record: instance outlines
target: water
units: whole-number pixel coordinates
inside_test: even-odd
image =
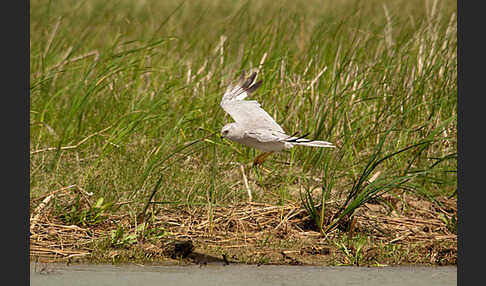
[[[234,264],[225,266],[221,265],[192,266],[149,266],[127,265],[114,266],[110,265],[75,265],[67,266],[58,264],[36,265],[31,264],[30,285],[117,285],[121,286],[130,285],[195,285],[199,286],[212,285],[226,285],[230,286],[247,285],[287,285],[291,286],[302,285],[387,285],[394,286],[409,285],[418,286],[423,285],[432,286],[457,285],[457,266],[437,267],[408,266],[392,267],[333,267],[299,266],[242,265]]]

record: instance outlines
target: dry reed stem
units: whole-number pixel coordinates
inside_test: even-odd
[[[82,145],[84,143],[89,139],[92,137],[100,134],[112,127],[113,126],[109,126],[105,128],[90,135],[89,135],[77,143],[78,144],[68,146],[60,147],[59,149],[62,150],[66,150],[75,149]],[[57,147],[50,147],[42,149],[41,149],[30,152],[30,155],[48,151],[53,151],[58,149]]]
[[[247,177],[246,177],[244,168],[242,164],[240,164],[240,168],[243,178],[244,184],[246,188],[248,195],[248,202],[251,202],[252,200],[252,195],[251,190],[248,183]]]
[[[44,199],[34,211],[35,216],[31,216],[30,221],[30,228],[31,234],[39,219],[40,217],[42,213],[41,213],[46,207],[51,200],[54,195],[55,194],[50,194]]]
[[[55,25],[49,36],[46,46],[46,47],[43,54],[43,58],[45,58],[49,50],[54,38],[61,23],[62,18],[60,17],[59,16],[58,20]]]

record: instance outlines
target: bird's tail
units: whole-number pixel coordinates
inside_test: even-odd
[[[336,146],[335,147],[332,143],[325,141],[320,141],[304,140],[300,139],[300,140],[292,142],[288,142],[291,143],[293,145],[297,145],[313,147],[331,148],[335,148]]]
[[[297,145],[313,147],[331,148],[335,148],[335,147],[332,143],[325,141],[313,140],[311,140],[304,138],[308,135],[306,135],[298,137],[292,136],[286,139],[285,142],[289,143],[293,145]]]

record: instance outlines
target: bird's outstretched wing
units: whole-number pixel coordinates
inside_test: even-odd
[[[261,80],[253,84],[257,73],[253,72],[245,81],[244,72],[236,86],[229,85],[226,90],[221,101],[220,105],[235,121],[246,129],[251,130],[259,129],[261,128],[268,129],[284,133],[283,129],[275,121],[266,111],[262,109],[260,104],[257,101],[253,100],[248,101],[244,99],[251,93],[261,86],[262,81]]]

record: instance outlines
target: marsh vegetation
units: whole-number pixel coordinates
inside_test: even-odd
[[[52,261],[80,258],[97,261],[158,261],[167,257],[164,247],[169,240],[190,240],[198,251],[218,256],[224,254],[247,263],[294,263],[355,264],[412,263],[454,264],[456,255],[457,99],[456,1],[245,1],[58,1],[34,0],[30,6],[30,166],[31,256]],[[309,132],[309,137],[333,142],[337,149],[297,148],[271,156],[260,169],[250,167],[258,151],[219,138],[220,128],[231,120],[219,106],[224,89],[244,71],[256,71],[263,84],[253,95],[288,133]],[[252,192],[252,202],[248,202],[248,188]]]

